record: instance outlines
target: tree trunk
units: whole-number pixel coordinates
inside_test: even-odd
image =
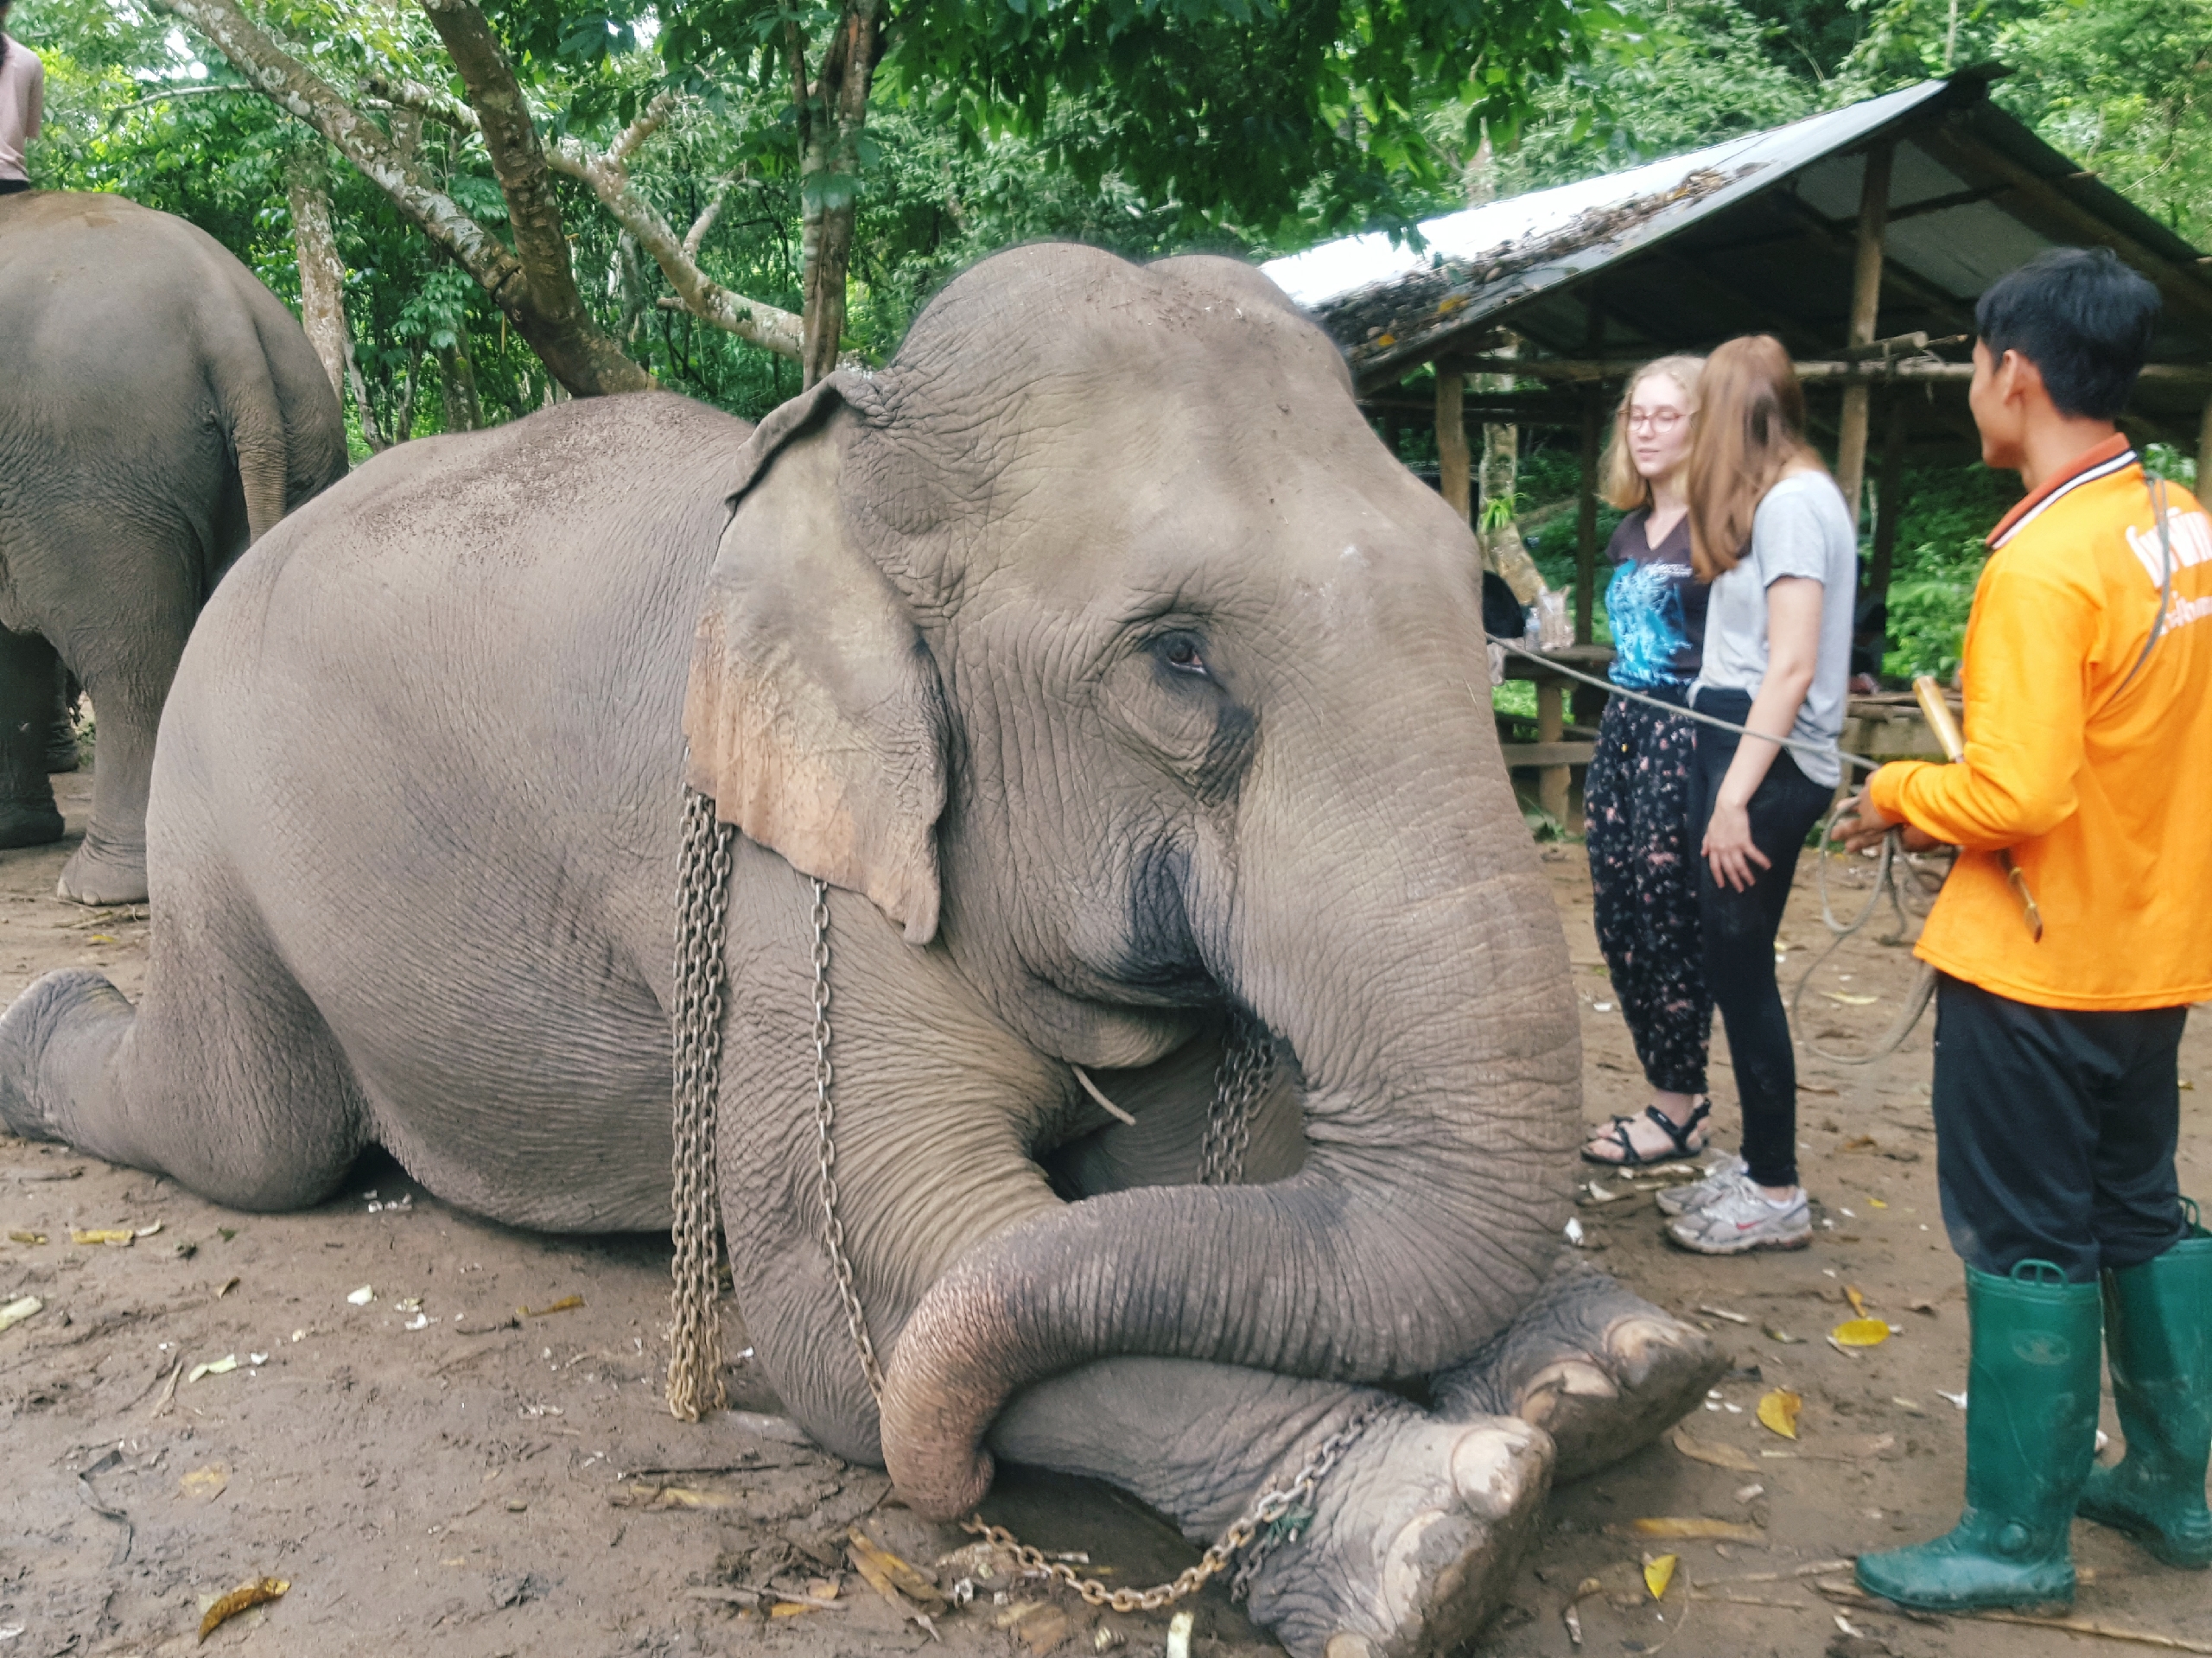
[[[443,381],[444,429],[450,434],[480,429],[483,423],[472,362],[463,347],[457,346],[441,353]]]
[[[347,330],[343,299],[344,267],[336,249],[328,191],[327,163],[319,145],[303,144],[292,151],[287,161],[286,177],[301,288],[302,327],[341,401],[345,396]]]
[[[578,298],[543,156],[512,75],[481,16],[467,0],[433,0],[425,7],[454,55],[472,96],[491,98],[496,118],[477,111],[515,228],[517,247],[512,252],[448,196],[420,181],[410,159],[391,137],[257,26],[234,0],[153,0],[156,7],[187,22],[216,46],[246,80],[287,112],[315,130],[480,283],[555,375],[582,396],[650,389],[656,382],[597,327]]]
[[[796,29],[786,38],[798,118],[802,206],[802,387],[811,385],[836,369],[846,316],[847,283],[857,209],[861,144],[874,70],[880,51],[879,24],[880,0],[847,0],[817,80],[810,87]]]

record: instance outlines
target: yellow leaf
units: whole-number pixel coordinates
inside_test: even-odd
[[[240,1586],[219,1598],[208,1609],[200,1627],[199,1638],[203,1642],[214,1629],[229,1618],[253,1606],[273,1601],[285,1594],[290,1586],[289,1580],[264,1578]]]
[[[129,1248],[136,1236],[135,1229],[127,1227],[119,1229],[71,1229],[72,1242],[78,1245],[100,1245],[122,1248]]]
[[[1794,1440],[1797,1438],[1796,1424],[1802,1405],[1802,1397],[1794,1391],[1775,1388],[1762,1397],[1757,1408],[1757,1415],[1762,1424],[1779,1436]]]
[[[1832,1339],[1847,1347],[1870,1347],[1880,1344],[1888,1338],[1891,1330],[1885,1321],[1878,1318],[1862,1318],[1840,1323],[1831,1332]]]
[[[1746,1453],[1733,1445],[1706,1443],[1695,1439],[1679,1426],[1673,1432],[1672,1442],[1678,1452],[1694,1460],[1736,1471],[1758,1472],[1758,1464]]]
[[[1889,1205],[1884,1200],[1870,1197],[1866,1200],[1871,1207],[1879,1210],[1885,1210]]]
[[[48,1234],[25,1230],[11,1230],[8,1235],[10,1241],[29,1246],[41,1246],[48,1242]]]
[[[40,1298],[34,1296],[24,1296],[0,1305],[0,1332],[36,1314],[45,1304]]]
[[[1861,1318],[1868,1317],[1866,1302],[1862,1293],[1854,1286],[1845,1285],[1844,1295],[1853,1309],[1855,1317]]]
[[[944,1600],[944,1594],[935,1580],[896,1554],[878,1545],[856,1525],[848,1528],[849,1552],[861,1576],[880,1592],[887,1585],[910,1597],[927,1602]]]
[[[1754,1526],[1739,1522],[1692,1516],[1688,1517],[1656,1517],[1638,1519],[1631,1523],[1630,1530],[1637,1535],[1659,1538],[1764,1541],[1765,1534]]]
[[[181,1477],[179,1483],[185,1495],[205,1500],[213,1500],[227,1488],[228,1469],[224,1464],[215,1463],[191,1471]]]
[[[537,1318],[581,1308],[586,1304],[581,1295],[571,1294],[537,1309],[517,1308],[518,1316]]]
[[[1840,1003],[1854,1007],[1872,1005],[1879,1000],[1878,996],[1870,995],[1859,995],[1837,991],[1822,991],[1822,994]]]
[[[1669,1553],[1647,1560],[1643,1568],[1643,1577],[1654,1601],[1662,1599],[1671,1582],[1678,1560],[1678,1556]]]

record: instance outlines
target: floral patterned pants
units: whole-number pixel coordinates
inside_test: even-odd
[[[1698,861],[1688,817],[1695,726],[1690,721],[1617,696],[1607,702],[1586,783],[1586,842],[1593,890],[1594,925],[1621,1010],[1649,1083],[1656,1090],[1696,1095],[1706,1092],[1712,1005],[1704,976],[1699,916]]]

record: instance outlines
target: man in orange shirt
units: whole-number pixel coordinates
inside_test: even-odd
[[[2018,470],[2029,494],[1993,532],[1963,646],[1965,753],[1961,764],[1885,765],[1852,806],[1845,838],[1859,848],[1902,824],[1908,846],[1961,848],[1916,950],[1940,971],[1933,1096],[1944,1222],[1966,1267],[1971,1331],[1966,1509],[1956,1529],[1930,1543],[1859,1557],[1858,1580],[1872,1594],[1931,1612],[2072,1601],[2069,1524],[2075,1513],[2124,1530],[2171,1566],[2212,1566],[2205,1480],[2212,1434],[2212,1245],[2177,1187],[2177,1046],[2190,1004],[2212,996],[2212,524],[2187,490],[2147,476],[2114,423],[2146,354],[2160,303],[2157,290],[2104,250],[2048,253],[1995,283],[1979,301],[1971,402],[1987,465]],[[2107,1337],[2126,1459],[2093,1471],[2101,1329]]]

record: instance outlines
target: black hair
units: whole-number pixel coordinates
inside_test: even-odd
[[[2109,420],[2120,416],[2149,351],[2162,302],[2158,289],[2107,248],[2050,250],[1998,280],[1980,297],[1975,312],[1976,334],[1995,359],[2013,349],[2035,364],[2056,408],[2069,416]]]

